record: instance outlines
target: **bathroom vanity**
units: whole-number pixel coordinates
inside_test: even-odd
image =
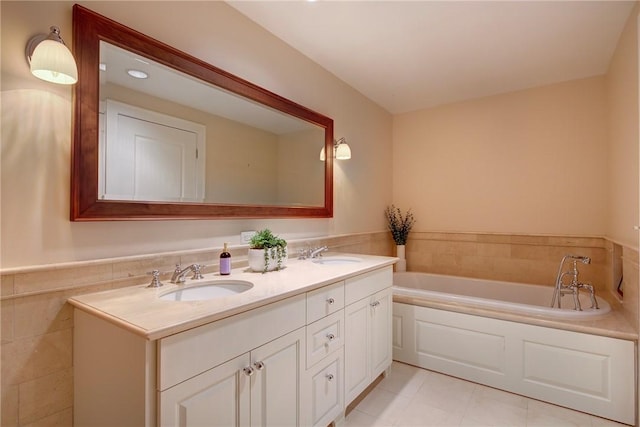
[[[74,351],[74,425],[134,426],[247,425],[278,426],[293,425],[324,426],[343,417],[345,407],[390,366],[392,358],[391,336],[392,268],[395,258],[358,255],[332,258],[337,262],[318,263],[308,260],[291,260],[285,270],[264,274],[237,269],[232,271],[231,280],[253,283],[251,289],[233,295],[193,301],[169,301],[161,298],[174,291],[199,286],[195,280],[182,285],[167,284],[159,288],[133,287],[74,297],[68,301],[75,306]],[[217,275],[207,275],[206,280],[227,280]]]

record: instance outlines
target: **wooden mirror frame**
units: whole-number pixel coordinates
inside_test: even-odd
[[[98,137],[100,41],[104,41],[150,59],[233,93],[321,127],[325,130],[325,153],[333,153],[333,120],[154,39],[76,4],[73,8],[73,48],[78,67],[79,81],[74,87],[73,138],[71,161],[71,221],[175,219],[269,218],[328,218],[333,216],[333,156],[327,154],[325,163],[324,206],[235,205],[231,204],[172,202],[151,202],[100,200],[98,194]]]

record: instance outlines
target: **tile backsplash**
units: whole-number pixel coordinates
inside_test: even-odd
[[[412,233],[407,246],[407,262],[409,270],[534,284],[554,285],[560,262],[565,254],[583,255],[591,257],[591,264],[579,266],[580,278],[586,282],[591,282],[600,290],[611,289],[613,285],[611,256],[614,244],[604,238],[584,237],[516,235],[467,233],[438,233],[420,232]]]
[[[73,309],[66,301],[72,295],[147,283],[152,279],[147,273],[158,268],[166,281],[177,264],[200,263],[206,265],[205,272],[217,271],[220,248],[205,250],[131,257],[6,270],[1,272],[2,335],[1,356],[1,426],[50,425],[71,426],[73,399],[73,359],[72,355]],[[566,253],[577,253],[592,256],[593,262],[583,270],[584,278],[598,285],[600,291],[616,288],[613,258],[615,244],[603,238],[459,233],[412,232],[407,245],[408,270],[477,277],[520,282],[552,284],[561,258]],[[388,232],[375,232],[309,239],[289,242],[289,255],[295,258],[300,249],[327,245],[330,251],[395,256],[394,244]],[[638,251],[622,247],[620,259],[623,271],[625,313],[632,324],[638,327]],[[247,245],[230,247],[234,268],[246,266]]]
[[[82,262],[6,270],[0,273],[2,338],[1,349],[1,401],[0,426],[72,426],[73,388],[73,359],[72,355],[73,309],[66,301],[73,295],[148,283],[151,279],[149,272],[154,269],[160,270],[162,280],[168,280],[176,264],[202,263],[206,266],[204,273],[217,271],[220,248],[215,249]],[[333,251],[381,255],[392,255],[393,243],[387,232],[378,232],[309,239],[289,242],[289,254],[295,257],[299,249],[326,245]],[[230,247],[234,268],[246,266],[247,245]]]

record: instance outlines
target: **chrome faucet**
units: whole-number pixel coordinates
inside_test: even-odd
[[[176,267],[169,282],[176,284],[184,283],[186,280],[186,276],[189,272],[193,273],[192,279],[202,279],[203,277],[201,273],[201,265],[197,264],[192,264],[182,269],[181,268],[180,264],[176,264]]]
[[[578,280],[579,273],[577,263],[590,264],[592,260],[588,257],[575,255],[565,255],[561,261],[556,279],[555,287],[551,303],[551,308],[557,304],[557,308],[561,308],[561,298],[566,294],[572,294],[574,302],[574,310],[583,311],[579,299],[579,293],[580,289],[585,289],[589,292],[592,309],[599,309],[595,295],[595,290],[592,284],[583,283]],[[564,265],[567,260],[571,260],[571,266],[568,270],[563,272]],[[567,285],[564,281],[564,277],[570,277],[571,281]]]
[[[323,247],[316,248],[310,251],[309,257],[313,259],[316,258],[320,257],[322,256],[322,252],[324,252],[328,250],[328,247],[326,246],[321,246]]]
[[[299,250],[298,259],[300,260],[304,260],[310,258],[314,259],[320,257],[322,252],[327,251],[329,247],[325,246],[321,246],[323,247],[315,248],[311,249],[313,248],[308,247],[305,249],[301,249]]]

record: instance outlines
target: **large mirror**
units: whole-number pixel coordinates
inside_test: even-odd
[[[80,6],[74,5],[74,50],[79,70],[79,81],[75,88],[75,98],[71,220],[94,220],[259,217],[332,217],[332,157],[320,162],[319,151],[323,147],[330,153],[333,145],[333,124],[332,120]]]

